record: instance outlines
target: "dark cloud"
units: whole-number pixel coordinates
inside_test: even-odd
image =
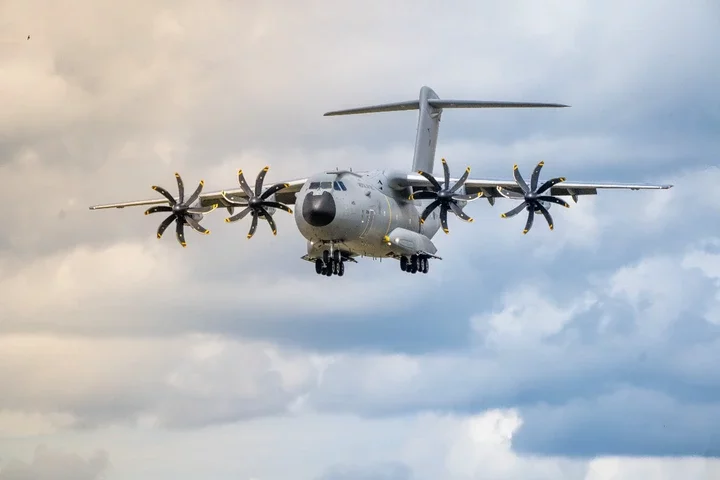
[[[327,471],[317,478],[317,480],[411,480],[414,478],[412,470],[407,465],[398,463],[387,463],[383,464],[357,466],[339,465],[330,467]]]

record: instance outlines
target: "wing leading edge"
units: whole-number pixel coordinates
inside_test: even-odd
[[[577,196],[584,195],[596,195],[599,189],[632,190],[646,190],[669,189],[674,185],[662,184],[634,184],[579,182],[570,182],[564,181],[553,186],[548,190],[548,195],[559,196],[570,196],[577,202]],[[469,178],[463,183],[467,194],[481,194],[488,199],[492,198],[505,197],[500,191],[505,190],[522,193],[520,186],[513,180],[479,179]],[[420,174],[408,174],[407,179],[407,186],[417,188],[431,187],[430,182]],[[438,182],[444,182],[444,177],[435,177]],[[451,184],[457,182],[459,178],[450,178]]]
[[[204,193],[200,194],[198,198],[201,207],[208,207],[214,205],[225,208],[230,207],[223,196],[223,192],[230,200],[238,201],[247,199],[247,195],[242,188],[235,188],[226,190]],[[285,182],[280,182],[288,185],[286,187],[279,190],[275,193],[275,197],[278,202],[288,205],[294,205],[296,200],[296,194],[306,182],[308,179],[297,179]],[[89,210],[95,210],[115,208],[120,209],[128,207],[146,206],[169,205],[169,200],[162,198],[158,199],[132,201],[108,204],[90,206]]]

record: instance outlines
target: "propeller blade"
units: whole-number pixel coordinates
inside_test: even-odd
[[[255,196],[260,196],[262,189],[263,182],[267,172],[268,172],[269,168],[268,166],[265,166],[258,175],[256,179],[255,186]]]
[[[450,189],[450,193],[454,193],[456,191],[464,184],[468,177],[470,173],[470,167],[467,167],[465,172],[452,188]]]
[[[422,171],[418,171],[418,175],[419,174],[425,178],[431,183],[433,187],[435,192],[442,190],[441,186],[434,177],[426,172]]]
[[[422,213],[420,218],[420,222],[422,225],[429,215],[437,206],[441,204],[441,200],[438,199],[428,205]]]
[[[447,164],[446,160],[442,157],[441,161],[443,169],[444,177],[445,190],[449,189],[450,177],[449,167]]]
[[[200,233],[205,234],[210,234],[209,230],[203,227],[195,220],[192,217],[188,216],[183,217],[192,228]]]
[[[283,188],[286,188],[290,185],[287,183],[283,183],[281,184],[276,184],[267,189],[267,190],[260,195],[260,198],[264,200]]]
[[[242,190],[246,194],[248,198],[252,198],[254,196],[252,191],[248,185],[246,180],[245,179],[242,169],[241,169],[239,170],[238,171],[238,180]]]
[[[553,230],[554,226],[553,225],[553,220],[549,212],[542,204],[538,203],[537,204],[538,210],[542,213],[546,220],[549,226],[550,230]]]
[[[234,215],[225,219],[225,222],[230,223],[230,222],[234,222],[240,220],[245,217],[249,213],[253,210],[251,209],[253,208],[247,207],[246,208],[237,214]]]
[[[184,224],[181,218],[177,216],[176,223],[176,236],[178,241],[184,249],[186,247],[186,243],[184,235]]]
[[[521,212],[527,205],[527,201],[526,203],[525,201],[520,204],[511,210],[505,213],[501,214],[501,218],[509,218],[514,216]]]
[[[561,199],[556,197],[550,196],[540,196],[535,198],[539,201],[544,201],[558,204],[563,206],[567,208],[571,207],[568,203]]]
[[[540,172],[543,166],[544,166],[544,162],[542,161],[538,163],[538,164],[535,168],[532,174],[531,179],[531,187],[530,187],[532,191],[535,191],[537,188]]]
[[[529,187],[523,178],[519,171],[518,165],[516,163],[513,168],[513,175],[515,180],[520,187],[523,191],[526,194],[530,193]]]
[[[146,211],[145,210],[145,215],[147,215],[159,212],[172,212],[172,207],[168,206],[154,206],[156,207],[152,207]]]
[[[452,196],[452,199],[459,201],[470,201],[475,200],[483,196],[483,192],[479,192],[475,194],[457,195],[457,194]]]
[[[270,201],[266,201],[262,202],[261,206],[279,209],[283,210],[291,214],[293,213],[292,209],[282,203]]]
[[[257,228],[258,220],[258,216],[257,214],[253,209],[252,214],[252,221],[250,229],[248,234],[247,237],[249,239],[253,236]]]
[[[187,213],[192,214],[206,214],[216,209],[218,206],[217,204],[213,204],[213,205],[205,207],[203,207],[191,208],[187,209]]]
[[[497,189],[498,191],[503,197],[511,199],[524,199],[524,195],[522,194],[509,189],[498,186]]]
[[[164,232],[176,217],[175,214],[171,214],[161,223],[157,231],[157,237],[159,240],[162,236]]]
[[[527,234],[531,228],[533,224],[534,218],[534,210],[535,209],[531,208],[528,211],[528,217],[523,234]]]
[[[269,224],[272,231],[273,235],[277,235],[277,228],[273,218],[272,217],[263,206],[259,206],[258,208],[259,210],[263,215]]]
[[[469,222],[473,222],[473,218],[472,218],[465,214],[462,210],[456,203],[452,202],[449,205],[454,214],[463,220]]]
[[[540,194],[544,192],[550,188],[558,183],[564,182],[566,179],[563,177],[559,177],[547,181],[534,193],[539,194]]]
[[[409,199],[412,200],[418,200],[433,199],[437,197],[437,193],[433,191],[423,190],[422,190],[412,194]]]
[[[179,197],[178,203],[183,203],[184,197],[184,185],[179,173],[176,172],[175,175],[178,187]]]
[[[441,205],[440,214],[440,218],[442,227],[444,232],[448,235],[449,231],[447,220],[447,207],[446,203]]]
[[[204,186],[204,181],[200,180],[198,187],[196,189],[186,202],[186,205],[190,206],[191,205],[196,201],[200,194]]]
[[[164,196],[169,201],[171,206],[173,206],[177,204],[177,202],[168,191],[163,188],[159,186],[152,186],[152,189],[158,192]]]

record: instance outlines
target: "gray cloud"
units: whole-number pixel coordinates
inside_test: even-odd
[[[64,413],[56,428],[143,423],[188,429],[311,408],[383,417],[433,409],[469,413],[495,406],[517,405],[525,418],[515,445],[524,452],[590,455],[607,453],[700,454],[717,404],[717,292],[713,245],[698,240],[716,238],[717,168],[707,166],[718,147],[715,50],[717,25],[716,5],[663,2],[546,5],[520,0],[489,8],[481,1],[419,9],[416,3],[367,2],[358,7],[322,2],[155,2],[116,7],[79,1],[74,9],[37,2],[4,2],[0,17],[12,19],[2,36],[23,38],[32,24],[32,41],[1,43],[0,172],[6,229],[0,235],[0,339],[4,344],[0,372],[5,412]],[[529,172],[538,160],[546,160],[546,173],[581,180],[671,182],[678,186],[669,192],[604,192],[556,214],[554,233],[540,223],[528,237],[520,235],[521,221],[497,218],[511,202],[473,204],[474,225],[452,224],[450,236],[436,238],[446,260],[434,264],[428,278],[408,277],[391,264],[368,261],[351,269],[341,283],[315,277],[311,265],[299,260],[306,247],[288,216],[280,218],[277,239],[264,228],[248,243],[244,225],[222,226],[222,212],[205,220],[214,235],[191,237],[189,249],[181,250],[171,238],[153,239],[158,219],[143,217],[139,209],[89,213],[87,205],[154,196],[149,185],[173,186],[172,172],[180,171],[189,185],[205,178],[208,190],[234,185],[237,167],[253,174],[269,163],[271,181],[333,167],[402,168],[409,166],[416,119],[412,113],[329,119],[320,115],[329,109],[413,98],[424,83],[445,97],[560,101],[574,105],[562,111],[452,111],[444,115],[439,151],[457,172],[469,163],[476,175],[509,178],[513,162]],[[219,335],[221,352],[194,357],[188,350],[210,348],[193,333]],[[677,419],[676,436],[656,440],[653,428],[669,415]],[[610,420],[644,411],[632,431]],[[555,431],[557,442],[541,442],[545,429]],[[576,446],[590,429],[596,440]]]
[[[41,445],[35,451],[31,463],[26,463],[16,459],[12,459],[7,464],[0,468],[0,480],[24,480],[28,479],[39,480],[98,480],[103,479],[110,466],[109,457],[105,451],[99,451],[90,456],[87,460],[76,454],[71,454],[53,450]]]

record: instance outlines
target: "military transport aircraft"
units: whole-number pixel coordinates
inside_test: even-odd
[[[570,196],[576,203],[579,195],[596,195],[598,189],[668,189],[673,185],[663,185],[567,182],[563,176],[538,184],[543,161],[533,170],[529,184],[514,165],[512,180],[472,179],[469,166],[459,178],[451,178],[447,162],[442,158],[443,176],[432,175],[440,120],[444,109],[461,108],[567,107],[561,104],[458,100],[441,100],[432,89],[424,86],[416,100],[329,112],[327,116],[410,110],[419,110],[419,115],[412,171],[385,170],[357,172],[350,169],[320,172],[308,177],[263,186],[268,166],[258,174],[253,188],[248,184],[242,170],[238,170],[239,187],[201,194],[204,184],[202,179],[194,192],[186,197],[181,175],[175,174],[179,192],[176,198],[160,186],[152,186],[164,198],[94,206],[90,210],[136,206],[152,206],[144,214],[163,212],[169,214],[156,230],[158,239],[175,220],[177,241],[185,248],[184,225],[204,234],[211,233],[198,223],[204,216],[218,207],[226,208],[231,216],[225,222],[236,222],[250,215],[251,223],[247,239],[251,238],[257,229],[259,218],[267,221],[274,235],[278,233],[273,217],[278,209],[294,214],[289,205],[295,205],[294,218],[299,231],[307,241],[307,254],[301,258],[315,264],[316,274],[343,276],[346,262],[357,262],[355,257],[393,258],[398,260],[401,270],[411,273],[428,273],[429,259],[440,259],[432,239],[441,227],[448,234],[448,211],[469,223],[473,220],[461,209],[470,201],[483,197],[493,206],[497,197],[520,201],[518,205],[500,216],[507,219],[526,209],[527,217],[523,233],[531,230],[536,212],[542,214],[552,230],[554,221],[549,212],[552,204],[570,207],[560,196]],[[234,214],[236,207],[243,209]]]

